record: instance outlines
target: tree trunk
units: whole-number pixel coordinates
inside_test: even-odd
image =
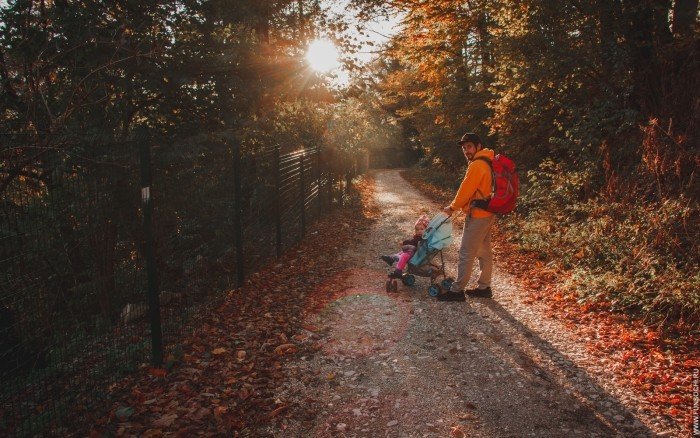
[[[305,22],[303,8],[303,0],[297,0],[298,12],[298,23],[299,41],[304,41],[305,35],[305,29],[304,31]]]
[[[269,6],[267,2],[263,2],[260,8],[260,15],[258,18],[258,22],[256,26],[256,33],[260,42],[267,44],[269,43],[270,19],[270,10]]]
[[[673,16],[672,31],[674,35],[683,37],[692,35],[698,11],[698,0],[675,0],[673,8]]]
[[[652,11],[654,15],[654,22],[655,44],[657,52],[659,51],[659,47],[661,47],[672,42],[673,38],[670,27],[671,0],[655,0],[654,2]]]
[[[625,1],[625,15],[628,19],[625,33],[631,60],[632,74],[632,93],[637,107],[645,118],[653,114],[659,103],[659,85],[658,77],[659,63],[657,54],[655,50],[655,45],[659,33],[657,27],[660,23],[658,7],[658,2],[653,0],[640,0],[632,2]]]
[[[479,54],[481,62],[481,76],[484,86],[488,86],[490,82],[489,74],[491,70],[493,57],[492,57],[490,41],[490,35],[488,31],[488,16],[484,13],[480,13],[479,16],[477,25]]]
[[[616,22],[620,16],[621,7],[620,0],[599,0],[597,6],[600,42],[601,72],[604,80],[609,83],[615,71],[615,66],[619,59],[617,47],[617,38],[618,32]]]

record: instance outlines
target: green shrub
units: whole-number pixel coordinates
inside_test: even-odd
[[[613,309],[637,314],[650,323],[668,325],[684,321],[697,328],[700,323],[700,267],[697,242],[700,237],[697,225],[699,212],[697,204],[683,198],[666,200],[662,202],[612,202],[601,196],[591,196],[593,172],[566,172],[562,166],[546,160],[539,169],[528,174],[527,189],[523,191],[521,200],[522,210],[507,221],[507,226],[522,249],[571,271],[572,275],[567,284],[583,300],[604,300],[610,303]]]
[[[585,171],[574,171],[552,161],[545,161],[537,170],[529,172],[522,181],[521,196],[516,213],[505,217],[502,223],[511,241],[540,261],[556,265],[572,273],[564,285],[576,294],[580,301],[605,301],[616,311],[625,312],[642,318],[649,323],[668,327],[683,321],[693,330],[700,328],[700,231],[698,225],[700,213],[697,203],[683,197],[659,202],[613,202],[595,194],[600,188],[594,182],[596,178],[593,166],[585,166]],[[454,190],[462,177],[439,169],[426,168],[413,170],[423,181],[447,190]]]

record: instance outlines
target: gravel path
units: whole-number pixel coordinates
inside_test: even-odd
[[[442,303],[427,295],[428,280],[420,278],[412,289],[401,285],[397,294],[388,294],[383,290],[387,268],[378,255],[395,251],[400,241],[410,235],[415,218],[424,211],[431,216],[442,208],[413,189],[395,170],[376,172],[376,199],[382,214],[366,238],[340,256],[348,269],[344,274],[326,283],[342,293],[326,307],[309,315],[310,339],[322,347],[317,353],[286,364],[290,377],[277,397],[294,402],[288,417],[269,433],[274,436],[360,436],[549,437],[670,436],[674,434],[636,412],[635,401],[605,379],[606,364],[594,363],[585,351],[584,340],[574,339],[559,321],[543,318],[536,306],[523,305],[513,279],[498,269],[498,253],[494,275],[494,299],[470,299],[462,303]],[[448,273],[454,275],[460,229],[455,229],[455,242],[445,253]]]

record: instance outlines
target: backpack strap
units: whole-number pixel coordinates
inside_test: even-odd
[[[493,170],[492,160],[486,157],[481,156],[479,157],[474,158],[474,160],[480,160],[486,162],[489,166],[491,172],[492,180],[492,185],[491,183],[492,188],[491,193],[494,193],[496,188],[495,183],[495,176]],[[485,198],[484,200],[488,200],[490,197],[490,193],[489,196],[485,196],[481,191],[477,189],[477,191],[481,196]]]
[[[478,157],[475,157],[474,160],[480,160],[484,161],[489,164],[489,167],[492,167],[492,160],[489,159],[489,158],[482,156]]]

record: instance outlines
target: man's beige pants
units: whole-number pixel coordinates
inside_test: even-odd
[[[465,289],[470,279],[475,258],[478,257],[479,261],[480,275],[478,281],[478,287],[483,289],[490,286],[493,266],[493,255],[491,245],[491,235],[490,230],[497,216],[493,215],[491,217],[483,218],[479,218],[467,217],[465,220],[463,234],[459,251],[459,260],[457,270],[457,277],[451,288],[451,292],[460,292]]]

